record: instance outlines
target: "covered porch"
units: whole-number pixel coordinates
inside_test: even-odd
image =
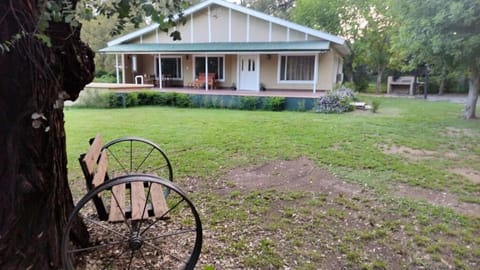
[[[314,94],[318,91],[331,89],[331,80],[325,79],[338,74],[332,74],[330,65],[334,62],[323,54],[329,50],[329,42],[317,41],[313,42],[280,42],[204,43],[146,44],[148,43],[115,45],[101,50],[101,52],[115,55],[117,84],[151,85],[160,90],[175,88],[175,91],[196,91],[200,89],[205,92],[222,90],[227,92],[238,91],[256,92],[260,95],[273,91],[286,94],[298,92],[302,95],[308,93]],[[205,82],[206,78],[214,78],[214,83]]]

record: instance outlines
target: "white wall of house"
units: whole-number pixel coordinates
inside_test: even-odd
[[[181,33],[182,39],[179,43],[228,42],[253,42],[322,40],[318,37],[314,36],[243,13],[217,5],[213,5],[186,16],[187,21],[185,25],[181,25],[176,28]],[[286,82],[279,79],[279,62],[280,55],[295,55],[299,53],[271,53],[265,52],[260,54],[260,82],[265,85],[267,89],[289,89],[312,90],[314,81],[302,82]],[[341,71],[342,60],[340,54],[332,50],[317,55],[318,71],[315,77],[317,82],[315,86],[317,90],[331,90],[335,83],[337,73]],[[237,54],[224,54],[225,68],[225,81],[218,84],[222,87],[229,87],[234,83],[238,85],[237,78]],[[143,35],[128,43],[173,43],[168,33],[157,30]],[[188,60],[184,54],[182,58],[183,74],[183,81],[185,85],[194,80],[194,56],[190,55]],[[153,71],[153,55],[145,55],[140,57],[143,70]],[[316,55],[311,52],[304,52],[308,55]]]

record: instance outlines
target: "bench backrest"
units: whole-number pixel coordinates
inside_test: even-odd
[[[95,138],[90,142],[91,145],[87,153],[80,155],[79,161],[85,178],[87,183],[87,187],[89,190],[101,184],[106,180],[107,176],[107,171],[108,161],[106,149],[102,151],[102,139],[100,134],[97,134]]]

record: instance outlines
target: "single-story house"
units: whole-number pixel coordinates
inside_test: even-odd
[[[313,29],[232,3],[221,0],[206,0],[185,10],[184,15],[186,23],[175,28],[181,33],[182,40],[175,41],[166,33],[160,30],[155,23],[110,41],[107,47],[100,50],[101,53],[116,54],[117,83],[153,83],[157,88],[197,86],[198,77],[215,76],[215,87],[222,88],[256,91],[265,90],[306,90],[315,92],[319,90],[330,90],[343,80],[343,58],[350,53],[345,40],[337,36]],[[202,84],[201,87],[208,91],[209,84]]]

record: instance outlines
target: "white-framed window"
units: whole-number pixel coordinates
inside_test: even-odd
[[[208,73],[215,73],[216,75],[216,79],[219,81],[224,81],[225,79],[225,58],[224,56],[216,55],[209,55],[208,58]],[[199,56],[194,56],[194,77],[196,78],[198,77],[200,73],[205,73],[205,56],[203,56],[197,55]]]
[[[182,64],[182,60],[181,56],[161,56],[161,70],[163,77],[180,80],[183,79],[183,75],[182,71],[183,69]],[[161,77],[159,75],[159,64],[158,57],[156,57],[155,64],[155,69],[157,77]]]
[[[313,82],[314,78],[315,64],[315,55],[281,55],[279,58],[279,75],[278,77],[280,82]]]

